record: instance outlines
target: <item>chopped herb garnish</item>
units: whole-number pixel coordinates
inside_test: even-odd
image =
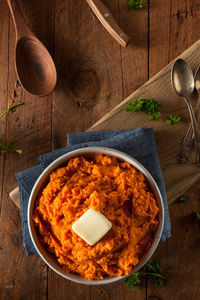
[[[188,197],[185,195],[181,195],[178,199],[179,202],[184,203],[188,201]]]
[[[160,112],[156,112],[152,114],[151,114],[149,118],[149,120],[161,120],[161,113]]]
[[[195,211],[194,214],[195,219],[200,222],[200,211]]]
[[[22,154],[22,150],[20,149],[15,149],[14,144],[13,142],[10,142],[6,145],[4,145],[0,144],[0,153],[2,154],[7,153],[11,153],[15,152],[19,154]]]
[[[130,10],[138,9],[143,7],[144,3],[144,0],[127,0],[127,8]]]
[[[166,123],[169,125],[173,125],[181,121],[181,117],[175,114],[174,115],[170,115],[166,120]]]
[[[0,144],[0,153],[2,154],[7,153],[11,153],[15,152],[19,154],[22,154],[22,150],[20,149],[15,149],[14,144],[13,142],[10,142],[6,145]],[[15,104],[14,104],[9,107],[0,115],[0,119],[1,119],[10,111],[16,107],[19,106],[23,105],[24,104],[20,102]]]
[[[153,99],[151,98],[144,99],[140,98],[137,98],[128,103],[128,104],[126,107],[126,111],[129,112],[131,111],[136,112],[143,112],[150,115],[149,120],[158,120],[162,119],[160,117],[161,115],[159,109],[162,105]]]
[[[156,279],[155,280],[156,286],[161,287],[159,286],[163,286],[163,283],[164,277],[162,274],[162,269],[158,263],[154,261],[152,263],[150,259],[143,268],[144,271],[145,272],[141,271],[134,273],[126,278],[124,281],[127,287],[130,289],[134,290],[134,291],[138,289],[138,285],[142,282],[141,281],[139,277],[152,278]]]
[[[139,272],[135,272],[137,273],[134,273],[131,275],[127,277],[126,277],[124,281],[127,287],[132,290],[135,291],[138,289],[137,284],[138,286],[141,282],[139,278]]]

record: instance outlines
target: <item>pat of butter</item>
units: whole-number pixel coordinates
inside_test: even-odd
[[[98,242],[111,228],[112,227],[112,223],[102,214],[98,211],[93,210],[91,207],[90,209],[85,212],[72,226],[73,231],[78,235],[87,243],[92,246]]]

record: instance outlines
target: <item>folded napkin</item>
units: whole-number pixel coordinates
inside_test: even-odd
[[[155,144],[154,136],[152,127],[148,128],[142,128],[134,130],[123,130],[105,131],[89,132],[73,133],[67,134],[67,147],[48,153],[42,155],[38,158],[39,164],[33,167],[18,173],[16,175],[18,181],[20,200],[21,215],[23,231],[23,242],[27,255],[36,254],[37,252],[31,240],[27,223],[27,209],[30,193],[38,177],[49,164],[62,155],[70,151],[80,148],[94,146],[110,147],[122,151],[138,160],[150,173],[156,182],[161,192],[163,198],[165,213],[165,217],[163,233],[160,241],[164,241],[170,237],[170,230],[171,228],[166,195],[165,187],[162,175],[158,156]]]

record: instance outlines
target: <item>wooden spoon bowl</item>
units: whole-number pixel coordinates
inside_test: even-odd
[[[24,88],[29,92],[36,95],[43,96],[49,94],[54,88],[56,84],[57,78],[57,74],[55,66],[53,61],[48,51],[45,47],[35,36],[30,30],[27,26],[24,20],[20,10],[15,0],[7,0],[8,5],[10,9],[14,24],[16,33],[16,45],[15,62],[16,70],[19,80]]]
[[[25,36],[19,40],[16,46],[16,70],[21,83],[26,90],[32,94],[43,96],[50,93],[54,89],[57,79],[55,66],[53,61],[47,50],[44,46],[38,39],[33,36]]]

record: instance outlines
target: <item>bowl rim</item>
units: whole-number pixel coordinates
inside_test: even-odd
[[[36,197],[42,186],[49,176],[52,171],[66,163],[72,158],[77,156],[86,155],[90,153],[96,154],[101,153],[107,155],[114,156],[123,161],[127,161],[129,163],[141,172],[142,172],[153,190],[154,196],[156,193],[156,199],[159,205],[159,218],[160,216],[158,227],[155,233],[154,239],[152,244],[148,251],[144,253],[142,261],[140,260],[138,264],[133,269],[131,274],[136,272],[143,267],[146,263],[151,257],[155,251],[159,243],[162,234],[164,223],[164,208],[163,199],[161,193],[157,184],[152,176],[146,168],[133,157],[121,151],[112,148],[104,147],[84,147],[69,152],[62,155],[56,159],[46,168],[45,168],[36,181],[32,189],[29,199],[27,211],[28,227],[30,235],[32,242],[38,253],[45,263],[54,271],[58,274],[66,279],[70,280],[77,283],[88,285],[98,285],[109,284],[120,280],[127,277],[126,275],[117,277],[110,277],[98,280],[88,280],[84,278],[79,275],[69,274],[64,271],[61,267],[57,266],[57,268],[51,264],[45,256],[44,251],[48,256],[47,252],[41,245],[38,241],[36,241],[34,236],[37,236],[35,227],[34,227],[32,219],[32,213]]]

